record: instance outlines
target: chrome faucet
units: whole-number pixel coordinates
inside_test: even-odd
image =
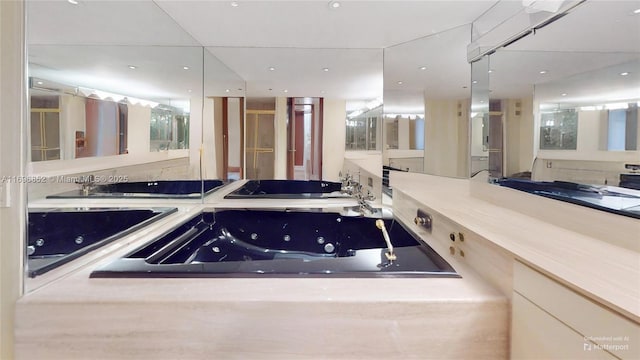
[[[90,194],[94,187],[96,183],[95,180],[95,176],[91,174],[92,175],[89,175],[83,176],[76,180],[77,184],[81,185],[81,190],[83,195],[86,196]]]

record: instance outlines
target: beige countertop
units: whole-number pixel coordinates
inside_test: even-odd
[[[449,179],[427,175],[392,172],[391,179],[395,191],[401,191],[446,217],[499,246],[514,256],[582,294],[606,305],[636,322],[640,322],[640,253],[593,237],[552,224],[510,209],[509,201],[520,201],[522,196],[536,196],[527,194],[517,194],[518,198],[510,198],[511,193],[502,194],[507,203],[501,206],[479,199],[470,192],[470,179]],[[622,230],[617,226],[610,228],[610,236],[635,237],[636,241],[640,241],[640,220],[632,219],[627,222],[628,226]],[[562,211],[556,217],[565,217],[570,221],[577,221],[570,208],[558,201],[546,199],[544,211],[554,211],[554,206],[560,206]],[[482,190],[503,192],[507,190],[496,186],[487,186]],[[596,223],[585,223],[584,226],[607,227],[607,221]],[[586,210],[576,205],[580,212]],[[600,215],[595,211],[596,220]]]

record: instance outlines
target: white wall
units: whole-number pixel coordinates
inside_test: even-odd
[[[86,109],[84,97],[68,95],[63,95],[61,98],[61,126],[62,130],[61,143],[61,147],[62,151],[61,156],[62,159],[71,159],[75,158],[75,131],[86,131]]]
[[[424,169],[427,174],[454,177],[468,177],[468,147],[469,137],[468,133],[469,121],[468,109],[469,105],[469,100],[431,99],[425,99],[425,162]]]
[[[340,172],[343,166],[345,155],[346,127],[345,125],[346,113],[346,101],[339,99],[326,99],[325,97],[324,102],[323,113],[323,155],[322,174],[323,180],[334,181],[338,181]]]
[[[533,110],[533,100],[531,96],[530,98],[504,100],[505,110],[505,140],[504,149],[505,162],[504,175],[510,175],[520,172],[531,171],[533,160],[533,141],[534,133]]]
[[[150,130],[151,108],[138,105],[128,105],[128,148],[129,154],[135,155],[142,154],[150,153]]]
[[[23,176],[27,149],[23,134],[26,134],[25,119],[26,102],[24,96],[26,92],[25,85],[24,50],[24,1],[0,1],[0,176]],[[23,271],[25,217],[24,212],[25,207],[24,184],[19,182],[11,182],[9,186],[10,203],[0,202],[0,359],[12,359],[14,355],[14,312],[16,300],[21,296],[23,287],[22,279]],[[5,199],[7,182],[0,182],[0,192]]]
[[[287,101],[287,97],[277,97],[275,100],[275,150],[274,179],[287,179]]]
[[[228,167],[240,167],[241,163],[240,158],[242,151],[240,147],[242,134],[240,125],[241,121],[240,116],[240,98],[228,98],[228,142],[229,146],[228,151]]]

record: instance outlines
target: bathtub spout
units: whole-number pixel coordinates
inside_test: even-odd
[[[382,219],[378,219],[377,221],[376,219],[376,227],[378,227],[382,232],[385,241],[387,246],[387,251],[385,255],[390,262],[391,262],[397,259],[396,254],[395,256],[393,246],[392,244],[389,235],[387,231],[383,220]]]

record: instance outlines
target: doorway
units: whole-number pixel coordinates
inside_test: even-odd
[[[322,112],[323,98],[304,98],[288,98],[287,104],[289,118],[287,122],[287,179],[294,180],[322,180]]]

